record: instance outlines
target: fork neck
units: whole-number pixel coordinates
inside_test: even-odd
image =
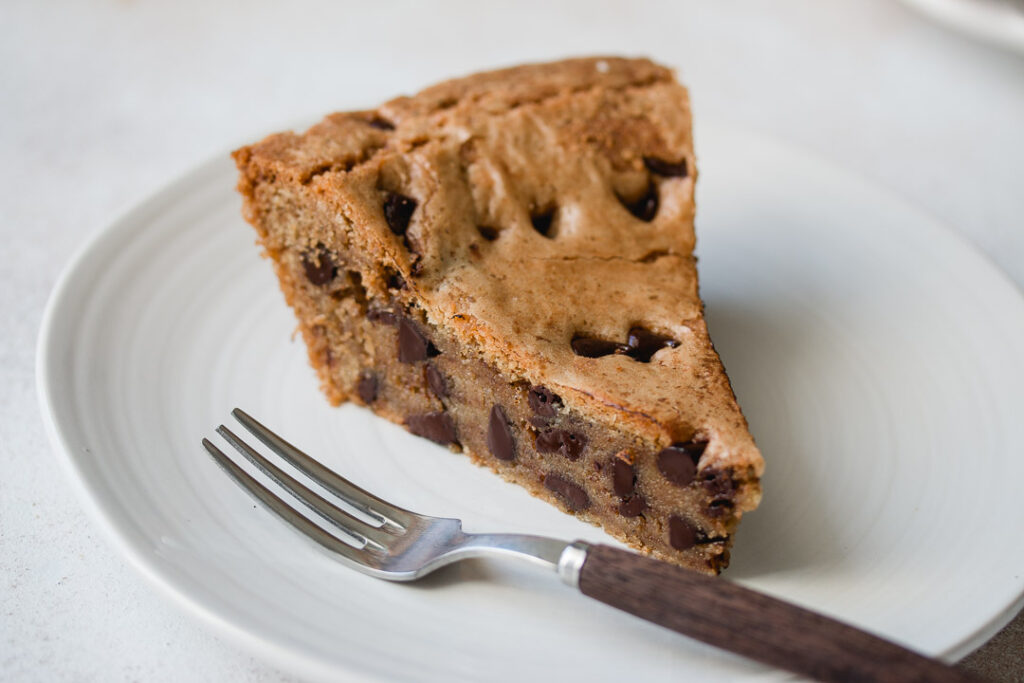
[[[557,572],[564,582],[572,586],[577,586],[580,569],[586,556],[587,544],[580,541],[570,543],[560,540],[539,536],[512,534],[466,534],[458,546],[458,554],[463,557],[492,556],[497,555],[522,559],[535,565]]]

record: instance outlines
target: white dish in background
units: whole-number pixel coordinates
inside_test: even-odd
[[[1024,3],[1020,0],[902,0],[907,4],[936,20],[956,30],[980,40],[1022,53],[1024,53]]]
[[[468,531],[515,531],[608,542],[607,537],[457,456],[351,406],[331,409],[319,393],[268,263],[257,257],[251,229],[240,219],[234,169],[226,157],[215,159],[150,199],[89,242],[63,275],[47,308],[39,343],[38,379],[43,412],[57,449],[95,517],[138,569],[173,600],[278,666],[306,676],[432,680],[617,679],[642,675],[645,680],[777,680],[788,676],[710,648],[592,602],[532,568],[480,561],[464,563],[418,585],[391,584],[362,576],[333,562],[254,503],[211,462],[198,442],[240,405],[357,483],[403,506],[425,513],[462,518]],[[930,654],[959,657],[991,635],[1017,611],[1024,595],[1024,545],[1012,539],[1023,529],[1024,431],[1024,298],[1003,275],[951,233],[863,181],[778,143],[729,129],[699,126],[698,255],[710,328],[767,462],[764,503],[739,528],[729,578],[849,621]]]

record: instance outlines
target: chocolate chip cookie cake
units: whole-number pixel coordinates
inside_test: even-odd
[[[694,164],[688,95],[668,69],[643,59],[590,58],[516,67],[449,81],[367,111],[332,114],[303,134],[281,133],[235,152],[246,219],[254,226],[297,318],[312,364],[331,403],[353,401],[421,436],[459,451],[538,496],[645,552],[697,570],[715,573],[727,564],[730,541],[742,514],[758,505],[763,463],[705,327],[694,259]]]

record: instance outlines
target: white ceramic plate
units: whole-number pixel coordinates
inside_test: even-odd
[[[421,584],[397,585],[371,579],[337,565],[252,502],[209,461],[199,441],[240,405],[361,485],[410,509],[463,519],[468,531],[516,531],[608,542],[607,537],[481,469],[357,408],[330,409],[319,393],[268,263],[258,258],[251,229],[240,219],[233,167],[219,157],[166,189],[93,239],[72,263],[56,287],[43,324],[37,363],[41,401],[57,449],[96,517],[139,569],[177,603],[287,670],[314,677],[389,678],[399,680],[679,680],[774,680],[785,675],[689,641],[584,598],[532,568],[478,561],[460,565]],[[1004,276],[950,233],[865,183],[785,146],[735,131],[700,127],[699,230],[702,291],[715,340],[768,464],[763,505],[742,523],[728,576],[748,585],[837,616],[930,654],[958,657],[990,635],[1016,611],[1024,593],[1024,509],[1018,488],[1023,479],[1024,300]]]
[[[1022,53],[1024,53],[1024,2],[1020,0],[903,0],[904,2],[950,28],[983,41]]]

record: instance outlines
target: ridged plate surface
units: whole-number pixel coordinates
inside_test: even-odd
[[[775,680],[785,675],[697,644],[590,601],[531,568],[481,561],[465,563],[418,585],[396,585],[361,576],[336,564],[254,504],[214,466],[198,443],[239,405],[354,481],[410,509],[463,519],[469,531],[519,531],[608,542],[607,537],[454,455],[351,406],[333,410],[323,401],[268,263],[257,257],[251,229],[240,219],[233,167],[226,157],[213,160],[152,198],[91,240],[65,272],[51,300],[40,337],[38,374],[42,407],[57,448],[90,509],[135,566],[176,602],[279,666],[310,677],[412,680],[680,680]],[[990,635],[1019,607],[1024,589],[1024,505],[1019,489],[1024,476],[1024,299],[1002,274],[946,229],[862,181],[786,146],[733,130],[699,127],[698,254],[710,329],[767,463],[764,504],[742,523],[728,576],[742,583],[837,616],[926,652],[955,657]]]

